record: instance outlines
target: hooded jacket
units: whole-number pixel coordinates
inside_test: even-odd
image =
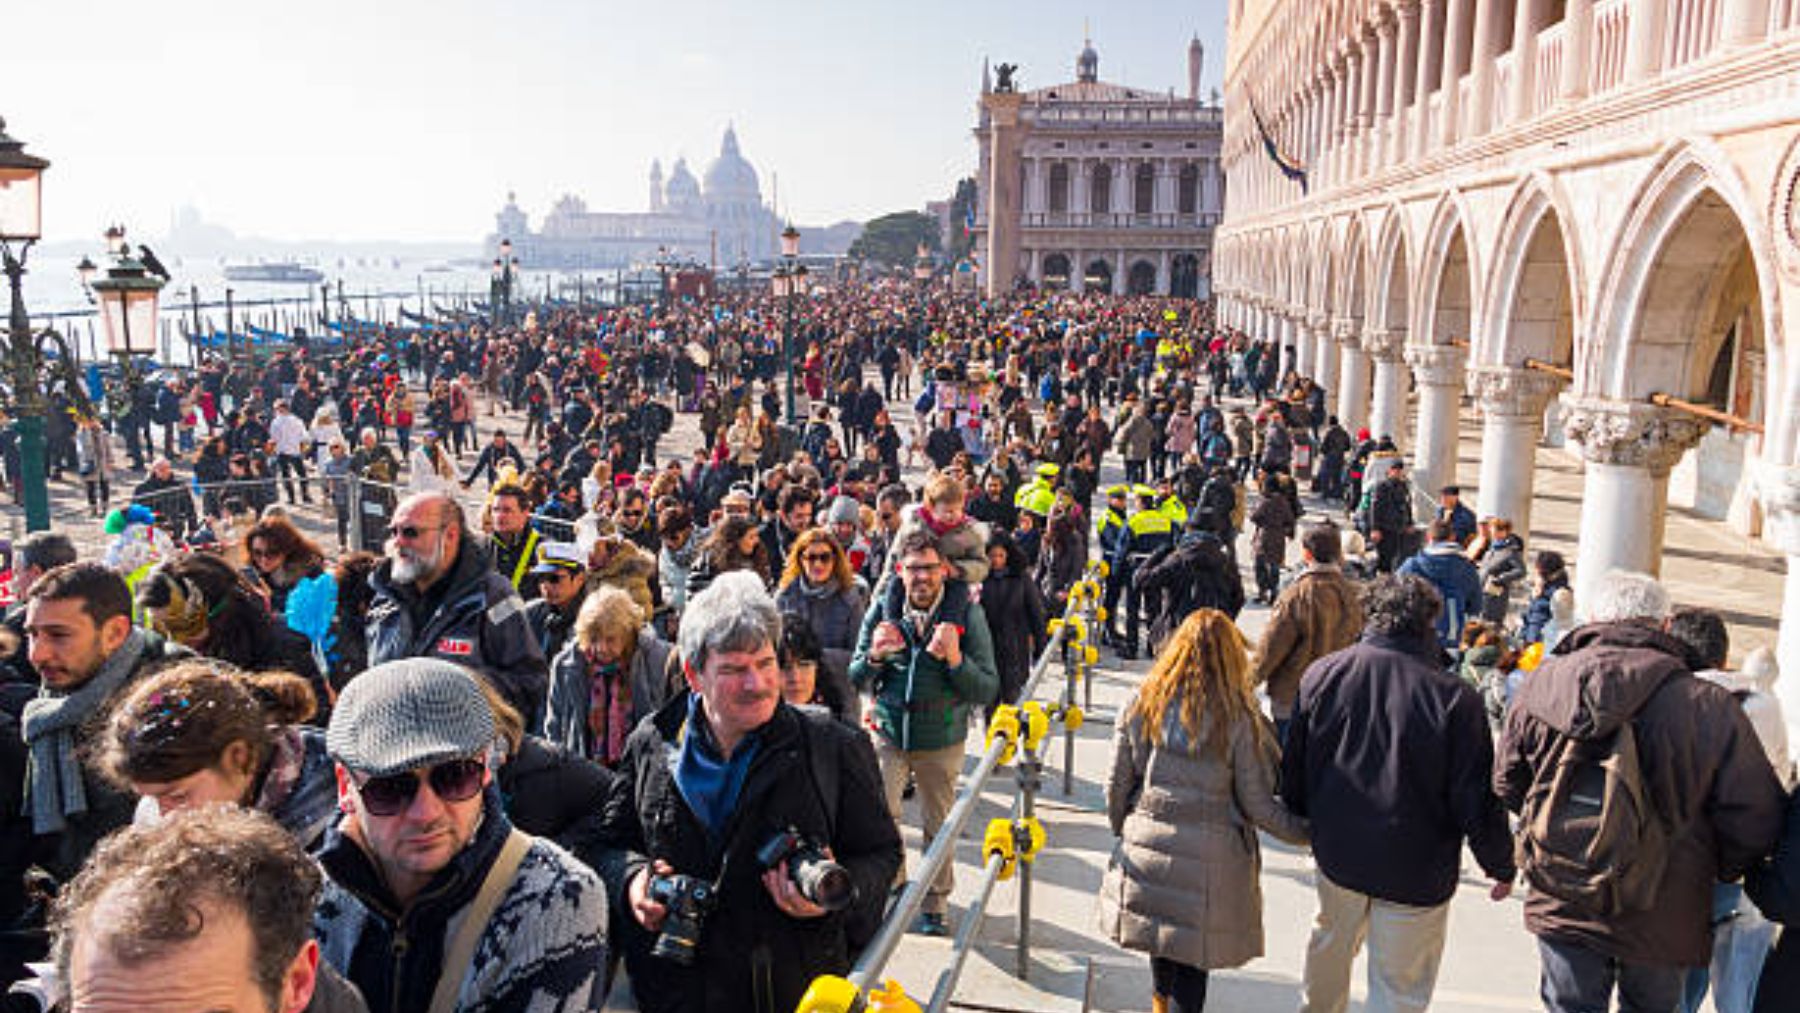
[[[392,560],[383,560],[369,577],[373,595],[366,619],[369,667],[402,657],[436,657],[469,667],[486,676],[530,724],[542,713],[547,678],[545,658],[526,618],[524,604],[507,579],[493,570],[486,540],[465,531],[455,562],[441,580],[442,588],[431,588],[423,598],[414,585],[395,582],[391,576]],[[420,614],[431,601],[438,604],[427,614]]]
[[[1704,966],[1712,957],[1711,909],[1714,882],[1735,880],[1773,848],[1782,825],[1783,795],[1749,721],[1728,690],[1690,675],[1689,662],[1679,642],[1644,622],[1591,623],[1572,631],[1519,687],[1508,712],[1493,772],[1493,786],[1510,810],[1518,813],[1534,780],[1552,763],[1561,736],[1593,739],[1610,735],[1629,720],[1634,726],[1642,775],[1654,806],[1671,831],[1667,865],[1652,909],[1603,919],[1535,890],[1525,902],[1525,924],[1532,933],[1642,964]]]
[[[1434,542],[1401,564],[1397,573],[1416,575],[1428,580],[1438,591],[1443,605],[1436,622],[1439,644],[1447,649],[1455,649],[1467,619],[1479,617],[1483,599],[1481,578],[1474,564],[1463,555],[1460,546],[1453,542]]]

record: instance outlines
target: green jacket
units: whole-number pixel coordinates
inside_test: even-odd
[[[931,751],[962,744],[966,740],[970,705],[985,706],[995,699],[999,685],[991,634],[980,604],[971,601],[961,642],[962,664],[952,669],[923,649],[929,638],[918,639],[905,621],[895,620],[907,642],[907,649],[881,664],[870,659],[868,650],[876,628],[886,617],[880,603],[868,609],[862,621],[849,671],[850,679],[861,689],[874,691],[876,706],[876,727],[881,735],[904,751]]]

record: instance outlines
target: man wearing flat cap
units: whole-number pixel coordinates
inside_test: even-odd
[[[335,763],[342,819],[329,833],[319,859],[329,879],[313,920],[323,957],[361,990],[375,1008],[418,1010],[537,1010],[567,1013],[599,1009],[604,998],[607,902],[594,873],[559,847],[515,830],[503,810],[489,765],[498,730],[477,675],[454,663],[432,658],[407,658],[375,666],[353,680],[340,697],[327,733],[327,750]]]

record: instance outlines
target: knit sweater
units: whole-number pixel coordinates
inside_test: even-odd
[[[371,1011],[393,1013],[426,1009],[442,969],[444,950],[511,829],[492,788],[485,797],[482,825],[468,846],[403,910],[398,908],[366,854],[338,828],[333,830],[320,857],[329,877],[313,920],[323,958],[361,989]],[[601,1007],[606,951],[607,899],[594,872],[552,842],[537,838],[530,846],[512,882],[483,931],[457,991],[457,1013],[480,1013],[527,1010],[537,1013],[581,1013]]]

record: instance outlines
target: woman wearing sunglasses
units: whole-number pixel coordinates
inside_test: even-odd
[[[112,709],[92,763],[109,780],[140,795],[137,823],[149,822],[176,810],[218,804],[252,807],[270,815],[310,851],[319,841],[337,811],[336,786],[322,731],[301,724],[314,715],[315,697],[306,680],[284,672],[247,673],[214,661],[186,660],[133,685]]]
[[[803,618],[817,637],[822,656],[819,679],[829,684],[828,697],[839,702],[845,711],[856,698],[846,674],[869,597],[867,587],[855,573],[845,551],[825,528],[811,528],[801,533],[792,547],[775,596],[778,607],[784,615],[795,614]],[[854,716],[838,712],[838,717],[854,721]]]

